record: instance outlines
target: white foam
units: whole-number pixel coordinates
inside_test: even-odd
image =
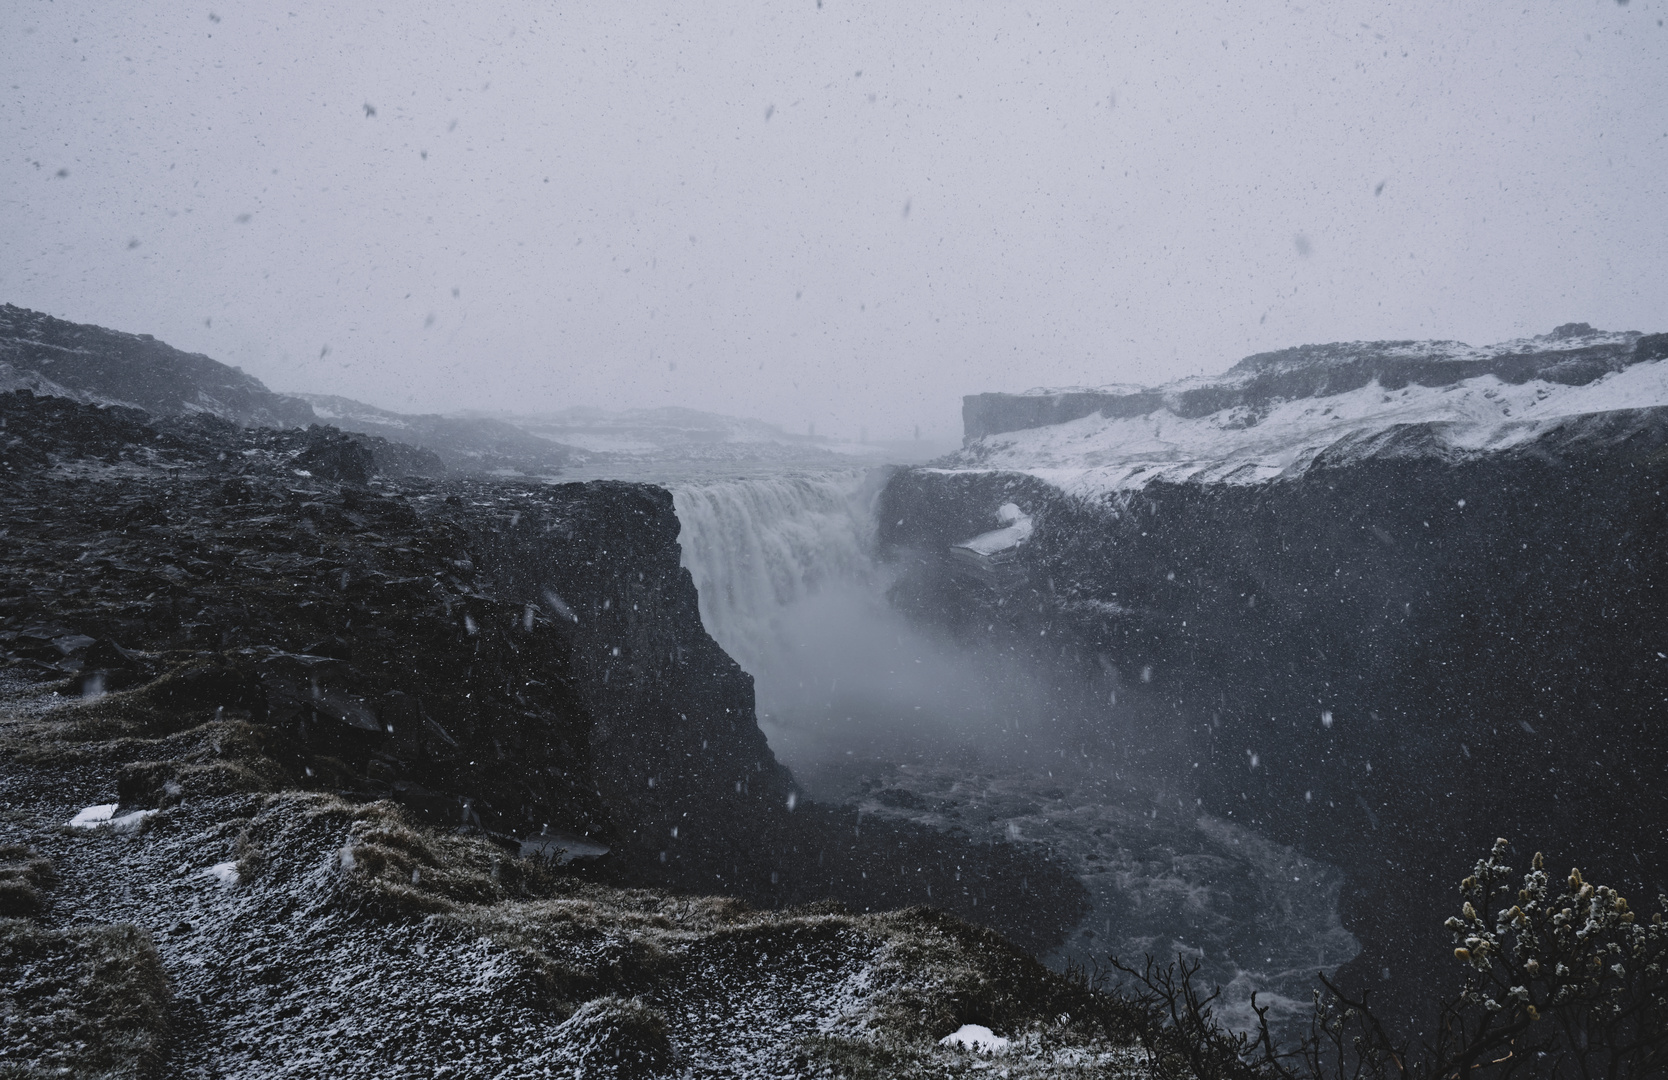
[[[779,476],[683,485],[674,489],[674,505],[681,528],[682,561],[696,584],[703,624],[720,645],[747,670],[756,673],[778,646],[777,618],[787,608],[830,585],[864,581],[874,572],[870,554],[875,527],[871,504],[879,488],[854,471],[813,476]]]

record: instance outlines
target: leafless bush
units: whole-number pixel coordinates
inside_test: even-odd
[[[1509,846],[1502,838],[1461,884],[1462,909],[1445,923],[1455,937],[1454,959],[1466,966],[1464,984],[1458,996],[1440,1005],[1432,1037],[1419,1043],[1395,1036],[1374,1012],[1366,992],[1353,998],[1322,976],[1309,1034],[1292,1050],[1280,1049],[1270,1032],[1266,1008],[1251,1002],[1259,1021],[1253,1033],[1228,1033],[1215,1020],[1212,1008],[1220,990],[1205,993],[1195,984],[1198,962],[1158,965],[1150,956],[1141,970],[1112,961],[1133,982],[1134,998],[1154,1023],[1148,1048],[1160,1076],[1223,1080],[1491,1080],[1559,1078],[1634,1080],[1668,1075],[1668,926],[1661,911],[1642,922],[1616,890],[1586,882],[1578,870],[1554,882],[1538,853],[1520,882],[1504,860]]]

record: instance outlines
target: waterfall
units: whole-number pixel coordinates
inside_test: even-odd
[[[759,722],[777,756],[807,781],[816,766],[858,755],[887,760],[919,760],[980,745],[988,752],[1023,758],[1037,746],[1024,729],[1037,730],[1023,718],[1046,715],[1047,685],[1013,656],[961,645],[895,612],[885,596],[890,574],[874,558],[877,504],[888,473],[877,469],[813,475],[780,475],[681,484],[673,489],[683,555],[699,593],[702,623],[718,643],[754,678]]]
[[[881,469],[813,475],[781,475],[681,485],[673,489],[674,505],[681,527],[682,558],[698,589],[700,612],[706,629],[733,658],[756,677],[769,668],[780,644],[783,618],[791,609],[829,587],[868,587],[876,576],[872,555],[875,533],[874,505],[884,476]]]

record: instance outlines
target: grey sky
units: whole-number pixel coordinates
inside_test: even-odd
[[[1220,369],[1248,352],[1306,342],[1382,337],[1455,337],[1477,345],[1579,319],[1612,329],[1668,330],[1668,0],[1378,4],[855,3],[562,4],[490,0],[469,4],[97,4],[12,0],[0,25],[0,298],[78,320],[143,332],[242,366],[277,388],[341,393],[398,409],[618,407],[677,403],[850,434],[958,433],[961,393],[1062,383],[1147,382]]]

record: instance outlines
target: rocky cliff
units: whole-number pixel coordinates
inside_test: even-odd
[[[1135,758],[1164,800],[1185,799],[1343,867],[1350,878],[1342,914],[1365,951],[1344,975],[1357,986],[1389,982],[1409,1007],[1446,940],[1438,915],[1453,875],[1496,834],[1609,874],[1646,896],[1664,890],[1667,752],[1668,640],[1661,622],[1668,564],[1668,423],[1660,336],[1583,334],[1579,356],[1565,355],[1571,327],[1550,334],[1532,378],[1515,368],[1396,388],[1341,355],[1376,355],[1377,346],[1252,357],[1229,374],[1222,409],[1191,419],[1159,403],[1137,417],[1091,416],[1045,429],[978,438],[942,468],[901,471],[886,489],[882,540],[908,569],[894,594],[902,604],[965,635],[1003,640],[1098,693],[1102,705],[1083,718],[1093,750],[1110,763]],[[1033,524],[1025,539],[983,554],[968,538],[997,535],[1008,503]],[[1309,393],[1249,403],[1244,388],[1267,376]],[[1524,350],[1502,350],[1489,363],[1517,363]]]

